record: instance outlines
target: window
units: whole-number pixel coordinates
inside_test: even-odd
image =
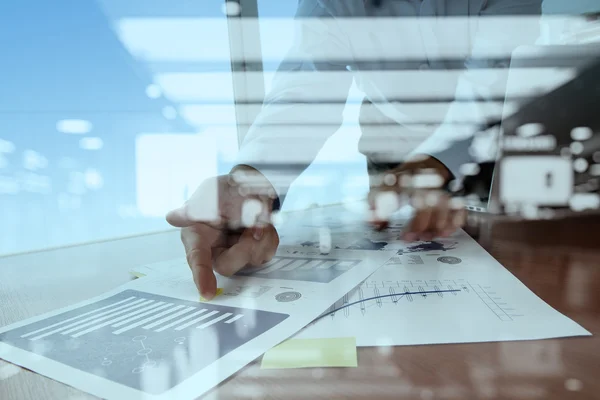
[[[3,85],[0,106],[0,254],[17,252],[164,229],[168,227],[164,219],[165,212],[181,203],[205,176],[228,171],[237,149],[228,29],[222,1],[118,0],[79,1],[60,0],[51,2],[29,1],[4,1],[0,5],[0,29]]]
[[[299,0],[140,0],[40,1],[4,1],[0,5],[0,35],[2,86],[0,109],[0,254],[4,254],[165,229],[164,213],[184,202],[204,178],[229,171],[237,158],[239,143],[263,106],[265,93],[272,91],[274,74],[293,41],[293,19]],[[291,187],[283,207],[288,209],[364,198],[369,185],[364,156],[357,151],[361,131],[357,121],[364,95],[354,84],[346,101],[343,124],[321,149],[314,162]],[[540,44],[567,43],[574,38],[597,41],[597,25],[583,31],[579,30],[580,17],[571,26],[561,19],[549,18],[543,27]],[[581,14],[598,19],[597,2],[590,0],[572,9],[557,1],[544,1],[544,14]],[[441,74],[416,65],[421,77]],[[403,85],[389,85],[400,91]],[[289,134],[282,128],[281,136]]]

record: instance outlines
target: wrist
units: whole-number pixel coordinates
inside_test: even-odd
[[[412,174],[418,173],[419,171],[432,170],[441,176],[445,185],[453,179],[454,177],[450,170],[440,161],[436,158],[429,155],[415,155],[415,156],[404,162],[401,167],[402,171],[408,172]]]

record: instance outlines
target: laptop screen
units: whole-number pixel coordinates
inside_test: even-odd
[[[536,218],[553,217],[558,210],[584,211],[583,209],[596,208],[600,168],[600,117],[597,112],[600,102],[600,45],[582,45],[578,46],[542,46],[517,50],[513,56],[507,89],[507,99],[518,92],[523,83],[519,79],[519,71],[528,68],[545,69],[554,75],[554,84],[559,86],[533,99],[519,99],[522,103],[517,112],[503,119],[502,132],[499,138],[499,157],[490,195],[490,211]]]

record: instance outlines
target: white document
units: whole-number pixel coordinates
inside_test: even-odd
[[[312,249],[281,246],[272,262],[231,278],[218,277],[218,285],[224,292],[211,302],[201,302],[185,260],[162,263],[149,270],[169,272],[153,274],[131,282],[101,296],[63,309],[17,323],[0,329],[0,357],[53,379],[100,397],[110,399],[193,399],[205,393],[274,346],[296,333],[317,317],[331,304],[365,279],[390,258],[390,252],[365,253],[360,251],[335,251],[323,256]]]
[[[331,247],[335,249],[371,249],[371,255],[383,250],[392,250],[396,253],[389,261],[357,288],[341,298],[320,318],[298,334],[294,338],[327,338],[355,336],[358,346],[386,346],[543,339],[561,337],[591,335],[588,331],[550,307],[517,279],[462,230],[451,237],[427,242],[407,243],[399,240],[404,224],[396,221],[387,231],[375,232],[359,222],[346,226],[329,224]],[[323,227],[295,223],[293,228],[282,232],[282,243],[318,248],[323,237]]]
[[[550,307],[517,279],[462,230],[448,238],[425,242],[407,243],[400,240],[405,222],[394,221],[387,230],[379,232],[371,230],[360,218],[346,219],[344,214],[323,218],[310,214],[286,222],[279,231],[282,244],[299,246],[319,252],[324,243],[336,252],[361,250],[368,256],[384,251],[392,251],[393,255],[384,265],[360,285],[336,301],[320,318],[298,334],[295,338],[323,338],[355,336],[358,346],[384,346],[523,340],[590,335],[588,331]],[[139,270],[147,274],[157,273],[157,270]]]

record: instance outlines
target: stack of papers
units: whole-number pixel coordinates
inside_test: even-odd
[[[221,294],[208,303],[200,299],[184,259],[144,266],[131,271],[141,278],[96,298],[0,329],[0,357],[54,379],[103,398],[145,398],[192,399],[203,394],[272,348],[263,361],[264,368],[356,365],[356,346],[383,346],[538,339],[590,335],[586,330],[551,308],[527,288],[462,231],[447,239],[408,244],[399,240],[402,223],[394,223],[387,232],[373,232],[361,224],[312,223],[305,219],[281,230],[281,245],[273,260],[262,266],[244,270],[231,278],[217,277]],[[295,341],[281,343],[293,336]]]

